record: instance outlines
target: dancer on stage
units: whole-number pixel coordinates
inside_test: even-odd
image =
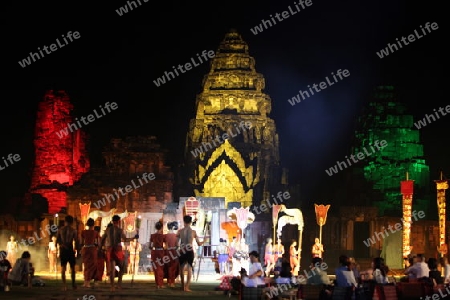
[[[225,239],[220,238],[220,243],[218,247],[217,246],[218,255],[218,259],[220,274],[223,275],[228,274],[228,262],[229,256],[228,252],[229,252],[227,244]]]
[[[165,236],[163,233],[163,226],[162,222],[158,221],[155,225],[156,233],[150,235],[150,239],[151,257],[152,261],[152,265],[155,278],[155,282],[158,290],[166,287],[163,285],[164,275],[164,264],[162,264],[164,258],[165,252],[164,250]]]
[[[281,242],[282,242],[280,237],[277,240],[277,244],[273,246],[274,260],[275,264],[280,260],[282,259],[284,254],[285,254],[285,249]]]
[[[180,269],[180,273],[182,288],[185,292],[191,292],[190,288],[189,290],[191,280],[193,267],[194,253],[192,250],[188,250],[188,245],[192,249],[194,239],[199,247],[204,244],[199,239],[197,233],[191,227],[192,217],[187,215],[183,217],[184,224],[184,228],[178,231],[177,236],[180,242],[180,246],[182,253],[179,257]],[[187,266],[187,277],[185,282],[184,271]]]
[[[272,244],[272,239],[268,237],[267,242],[265,249],[264,261],[266,268],[266,272],[265,270],[266,277],[269,277],[271,272],[274,268],[275,266],[274,251],[274,247]]]
[[[48,255],[50,267],[50,273],[58,272],[57,271],[57,257],[59,256],[58,251],[57,243],[56,240],[57,240],[56,236],[53,236],[51,242],[49,242],[48,249]]]
[[[89,218],[86,223],[87,229],[82,231],[81,236],[82,240],[81,242],[83,246],[81,255],[82,257],[84,268],[84,287],[91,287],[90,284],[91,280],[95,280],[96,276],[97,268],[98,246],[99,237],[99,233],[94,230],[94,219]]]
[[[135,235],[134,239],[130,243],[128,247],[129,254],[130,260],[129,265],[128,274],[132,274],[136,275],[138,274],[140,257],[140,252],[142,251],[142,247],[138,240],[139,239],[139,235]]]
[[[168,224],[169,233],[167,233],[165,238],[167,250],[166,251],[166,255],[171,258],[168,265],[168,275],[167,282],[169,287],[175,287],[175,280],[179,274],[179,262],[178,258],[177,251],[178,240],[175,232],[173,231],[178,230],[178,222],[175,221]]]
[[[290,252],[289,250],[290,258],[290,263],[292,270],[292,272],[294,276],[298,276],[299,269],[299,265],[298,256],[299,250],[296,249],[297,243],[295,240],[292,240],[292,242],[290,246]]]

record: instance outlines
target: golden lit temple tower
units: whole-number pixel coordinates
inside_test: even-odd
[[[190,183],[194,195],[200,197],[225,197],[226,206],[229,202],[239,202],[245,207],[269,198],[272,192],[280,191],[283,177],[283,184],[287,184],[286,179],[282,174],[279,161],[279,145],[275,122],[268,116],[271,110],[271,98],[263,92],[265,85],[263,76],[255,71],[255,59],[249,55],[248,45],[236,31],[231,30],[224,38],[211,62],[210,72],[203,79],[203,90],[196,98],[196,117],[191,120],[186,145],[186,164]]]

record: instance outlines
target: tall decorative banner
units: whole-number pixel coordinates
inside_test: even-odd
[[[276,238],[276,228],[278,220],[278,216],[280,211],[282,207],[282,205],[273,205],[272,209],[272,213],[273,229],[273,242],[275,243],[277,239]]]
[[[412,206],[413,195],[414,181],[409,179],[408,171],[406,174],[406,180],[402,181],[401,182],[402,205],[403,217],[404,226],[403,227],[402,252],[404,258],[408,257],[412,250],[410,243],[411,227],[412,218],[411,220]]]
[[[141,215],[139,215],[136,220],[136,229],[138,233],[141,225]]]
[[[319,204],[314,204],[315,206],[315,211],[317,224],[320,226],[320,234],[319,240],[321,244],[322,242],[322,226],[325,225],[327,217],[327,214],[330,207],[330,205],[322,205],[324,204],[317,205]]]
[[[448,189],[448,181],[442,179],[442,171],[441,173],[440,180],[435,180],[436,185],[437,189],[437,203],[439,222],[439,242],[438,251],[441,257],[445,256],[447,253],[447,245],[445,239],[446,214],[446,199],[445,197],[446,189]]]
[[[135,223],[136,224],[137,211],[133,213],[129,212],[127,216],[123,218],[124,226],[125,230],[128,232],[134,232],[136,229]]]
[[[238,226],[236,221],[227,221],[221,223],[221,228],[226,231],[227,235],[228,242],[230,243],[232,242],[232,238],[235,237],[237,238],[238,235],[240,235],[240,230]]]
[[[253,213],[249,211],[249,207],[245,208],[234,208],[231,210],[227,211],[227,216],[231,219],[236,221],[238,227],[240,228],[241,232],[241,238],[243,237],[243,233],[245,228],[254,221],[255,217]]]
[[[84,204],[80,202],[79,204],[81,216],[81,218],[83,225],[86,225],[88,217],[90,210],[90,208],[91,202],[85,203]]]

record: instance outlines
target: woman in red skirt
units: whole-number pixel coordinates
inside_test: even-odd
[[[154,272],[155,280],[158,289],[165,288],[163,284],[164,276],[164,261],[163,263],[165,252],[164,250],[165,236],[163,233],[163,226],[161,222],[157,222],[155,225],[156,233],[150,235],[150,239],[151,257],[152,263],[152,267]]]

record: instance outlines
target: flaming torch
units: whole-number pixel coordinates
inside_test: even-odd
[[[325,225],[327,217],[327,214],[330,207],[330,205],[325,205],[321,204],[321,205],[314,204],[315,206],[316,220],[319,226],[320,230],[319,239],[319,241],[322,245],[322,226]]]

